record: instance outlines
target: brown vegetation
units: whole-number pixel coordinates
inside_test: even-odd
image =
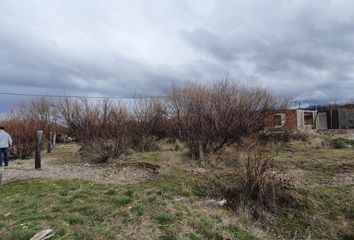
[[[132,141],[131,128],[132,116],[126,107],[119,104],[114,104],[111,100],[106,99],[94,104],[90,104],[87,99],[73,100],[65,99],[58,104],[58,106],[67,126],[68,126],[72,135],[80,144],[83,150],[85,150],[94,157],[98,156],[98,162],[106,162],[111,158],[117,158],[127,150],[130,146]]]
[[[133,119],[132,125],[133,145],[134,148],[139,151],[147,151],[154,147],[152,143],[156,141],[169,135],[170,127],[170,123],[167,118],[167,111],[166,104],[162,100],[153,98],[140,98],[135,101],[134,107],[132,111]]]
[[[145,151],[151,149],[155,141],[164,138],[178,139],[186,144],[192,159],[199,159],[211,155],[225,146],[237,143],[244,137],[258,132],[264,128],[264,120],[268,112],[274,109],[284,108],[284,101],[268,90],[244,85],[226,80],[222,80],[210,85],[188,84],[183,87],[172,87],[167,97],[159,99],[143,97],[134,101],[133,106],[127,106],[121,103],[106,99],[96,102],[90,102],[86,98],[78,99],[62,98],[55,101],[47,98],[36,98],[29,104],[22,104],[12,113],[10,120],[17,122],[16,129],[11,130],[19,143],[25,137],[24,145],[32,149],[34,145],[34,131],[39,128],[46,133],[55,128],[60,124],[68,128],[69,135],[78,141],[84,149],[89,150],[90,154],[99,156],[102,162],[112,158],[117,158],[130,148],[139,151]],[[28,131],[20,137],[16,131]]]
[[[265,143],[260,142],[255,136],[242,139],[240,146],[243,155],[239,161],[240,165],[235,171],[236,175],[229,187],[226,189],[226,193],[225,195],[232,207],[247,207],[252,210],[252,212],[257,218],[261,214],[262,210],[276,210],[282,203],[286,203],[292,198],[290,193],[293,188],[293,185],[291,179],[275,170],[274,166],[274,155],[271,147],[267,147]]]
[[[14,157],[23,159],[28,157],[32,155],[35,149],[35,141],[36,131],[40,129],[44,131],[46,135],[48,132],[56,129],[57,123],[56,124],[57,118],[56,109],[53,101],[47,98],[42,97],[40,98],[36,98],[28,103],[21,103],[9,113],[7,117],[0,121],[5,128],[11,135],[13,139],[13,144],[14,148],[10,151],[14,156]]]
[[[264,120],[269,111],[278,108],[284,108],[285,102],[268,90],[243,85],[225,80],[216,82],[210,86],[204,86],[197,84],[189,84],[182,88],[173,88],[170,93],[169,102],[172,118],[176,123],[178,137],[187,144],[192,158],[197,159],[214,153],[223,147],[230,144],[239,143],[242,137],[258,132],[264,128]]]

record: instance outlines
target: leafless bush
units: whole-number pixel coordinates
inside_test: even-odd
[[[112,158],[117,158],[126,151],[132,145],[132,118],[131,114],[125,106],[119,103],[114,103],[109,99],[105,99],[97,103],[89,103],[87,99],[79,99],[73,100],[67,99],[63,99],[58,106],[67,126],[71,129],[71,134],[78,140],[84,150],[89,153],[92,158],[94,158],[100,162],[106,162]]]
[[[27,120],[16,118],[8,118],[1,121],[1,125],[4,126],[6,131],[9,132],[13,139],[13,147],[10,151],[10,154],[17,158],[24,159],[30,157],[34,153],[35,147],[35,137],[36,132],[39,127],[38,123]]]
[[[71,136],[80,138],[81,134],[81,132],[84,128],[86,119],[89,117],[89,113],[85,110],[89,110],[90,107],[88,103],[88,100],[84,98],[80,99],[76,99],[64,98],[63,99],[59,99],[56,106],[61,117],[61,120],[66,127],[68,127],[68,134]]]
[[[215,152],[227,145],[239,142],[241,138],[248,135],[259,131],[263,129],[265,124],[264,120],[267,113],[271,110],[279,108],[283,108],[284,101],[282,101],[274,94],[271,91],[243,85],[225,80],[216,82],[210,86],[205,86],[198,84],[189,84],[182,88],[173,87],[170,92],[169,100],[168,102],[171,115],[171,119],[175,122],[175,131],[178,137],[185,141],[193,158],[197,159]]]
[[[48,132],[56,129],[57,125],[58,118],[58,114],[56,106],[56,102],[52,99],[44,97],[37,97],[28,102],[22,102],[18,105],[14,107],[10,113],[11,118],[21,119],[25,121],[34,122],[38,123],[35,125],[40,125],[40,129],[36,129],[45,131],[43,132]]]
[[[39,97],[40,98],[35,98],[28,102],[27,103],[23,102],[19,104],[13,108],[5,119],[1,121],[1,123],[11,135],[13,139],[13,149],[11,149],[11,153],[15,158],[19,158],[23,159],[29,157],[33,154],[35,149],[36,131],[39,130],[43,130],[46,134],[50,131],[55,131],[57,126],[56,121],[56,114],[54,102],[47,98]]]
[[[164,102],[160,99],[150,98],[140,98],[135,101],[135,104],[133,110],[133,125],[132,129],[133,141],[134,148],[141,151],[153,150],[154,146],[153,142],[167,136],[170,129],[169,124],[166,113],[166,106]]]
[[[227,189],[225,195],[231,206],[235,207],[244,206],[248,207],[253,210],[253,213],[258,217],[262,210],[275,210],[283,203],[291,200],[291,195],[289,190],[293,188],[292,181],[283,174],[281,174],[274,170],[273,166],[274,162],[272,151],[253,136],[253,137],[246,138],[241,141],[241,148],[243,153],[243,157],[240,161],[241,165],[236,171],[237,173],[235,178],[231,185]]]

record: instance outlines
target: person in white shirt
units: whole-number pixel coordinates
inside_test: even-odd
[[[8,150],[12,145],[12,139],[10,135],[6,132],[5,133],[4,127],[1,127],[0,125],[0,168],[3,164],[3,160],[6,167],[7,165],[8,167]]]

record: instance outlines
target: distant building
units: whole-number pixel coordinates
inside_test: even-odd
[[[344,105],[342,106],[331,106],[327,108],[329,109],[322,109],[318,110],[317,119],[318,117],[317,125],[317,129],[319,130],[334,129],[354,129],[354,107],[351,105]]]
[[[289,109],[270,114],[266,119],[267,128],[278,129],[284,129],[300,131],[322,130],[333,129],[354,129],[354,105],[335,105],[321,108],[317,110],[309,109]]]
[[[268,128],[279,129],[283,129],[303,131],[309,131],[315,129],[316,111],[312,110],[287,109],[278,113],[273,114],[269,115],[266,119],[266,124]]]

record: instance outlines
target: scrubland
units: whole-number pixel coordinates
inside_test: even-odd
[[[171,143],[161,142],[158,149],[146,152],[131,152],[119,160],[98,166],[93,164],[83,166],[88,160],[80,152],[80,148],[77,144],[59,145],[52,153],[43,155],[43,174],[37,179],[30,175],[21,180],[12,179],[2,184],[0,191],[0,239],[28,239],[41,229],[52,228],[55,232],[53,239],[307,239],[352,239],[354,226],[354,150],[351,146],[340,149],[325,146],[320,142],[327,141],[331,137],[315,136],[306,141],[296,141],[274,144],[271,151],[275,161],[272,170],[286,175],[293,185],[287,190],[291,191],[289,202],[284,199],[274,208],[264,208],[254,211],[255,206],[250,204],[234,205],[227,202],[222,207],[216,202],[226,198],[219,186],[231,184],[236,178],[233,174],[235,167],[221,160],[235,154],[233,149],[225,149],[218,157],[193,161],[189,158],[185,147]],[[84,179],[74,173],[65,179],[55,176],[46,175],[47,168],[72,167],[114,169],[116,174],[129,166],[132,174],[148,173],[136,179],[108,183],[97,178],[97,172]],[[8,171],[18,172],[28,164],[33,164],[33,160],[12,161],[10,169],[3,169],[4,180]]]

